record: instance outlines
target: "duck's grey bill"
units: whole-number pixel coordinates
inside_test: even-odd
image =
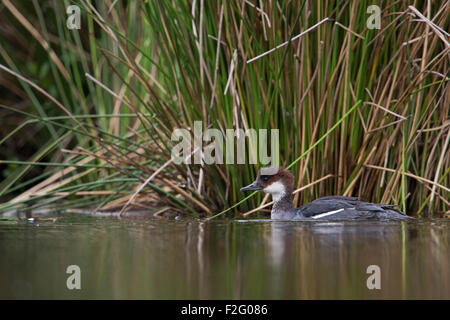
[[[258,185],[257,181],[256,181],[251,184],[247,186],[240,189],[240,191],[245,191],[258,190],[262,190],[262,187]]]

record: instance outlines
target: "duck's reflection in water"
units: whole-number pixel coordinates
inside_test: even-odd
[[[447,271],[442,272],[443,263],[449,267],[448,254],[442,248],[448,248],[449,241],[448,232],[440,232],[440,241],[424,241],[424,237],[436,239],[436,229],[422,229],[420,224],[391,221],[363,222],[307,222],[273,221],[264,225],[264,242],[268,251],[267,262],[272,271],[272,285],[290,289],[301,298],[415,298],[426,296],[420,289],[422,285],[428,293],[440,297],[448,296],[450,292],[449,276]],[[367,270],[370,265],[377,265],[381,271],[381,290],[368,290],[367,279],[372,273]],[[426,283],[433,283],[439,287],[433,287]],[[442,271],[436,275],[436,269]],[[442,284],[443,277],[446,282]],[[417,291],[411,289],[417,287]]]

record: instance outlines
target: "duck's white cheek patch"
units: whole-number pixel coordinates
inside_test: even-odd
[[[272,194],[273,200],[276,201],[280,199],[284,196],[285,192],[285,188],[283,184],[279,182],[275,182],[263,189],[264,191],[264,192]]]

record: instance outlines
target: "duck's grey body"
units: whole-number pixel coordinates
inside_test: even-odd
[[[286,201],[279,201],[274,204],[271,215],[271,219],[280,220],[362,220],[403,219],[411,219],[399,211],[394,209],[392,205],[378,204],[361,201],[354,197],[333,196],[319,198],[298,208],[294,208],[291,202],[287,202],[290,199],[283,199]],[[292,205],[289,207],[288,203]]]

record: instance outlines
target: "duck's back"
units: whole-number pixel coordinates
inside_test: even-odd
[[[354,197],[336,196],[329,196],[325,197],[319,198],[307,204],[296,209],[295,219],[331,220],[343,220],[366,219],[407,219],[411,218],[401,212],[393,208],[393,205],[382,204],[378,204],[361,201]]]

